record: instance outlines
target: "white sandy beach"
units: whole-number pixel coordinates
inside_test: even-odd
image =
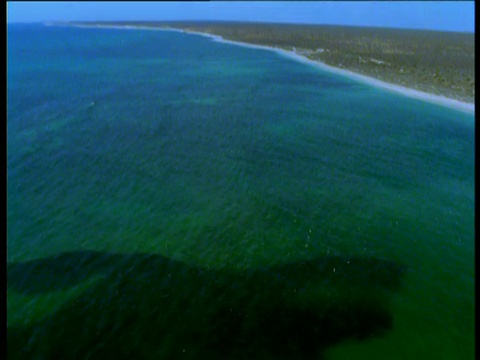
[[[162,31],[171,31],[204,36],[218,42],[257,49],[262,49],[272,51],[296,61],[313,66],[319,69],[345,76],[350,78],[385,90],[390,91],[409,97],[432,103],[472,114],[475,112],[475,104],[447,98],[439,95],[435,95],[394,84],[389,83],[367,76],[353,72],[349,70],[337,68],[318,61],[311,60],[292,51],[288,51],[283,49],[267,46],[250,44],[231,40],[227,40],[220,36],[206,33],[177,29],[169,28],[155,28],[144,26],[125,26],[103,25],[73,25],[77,27],[127,29],[157,30]]]

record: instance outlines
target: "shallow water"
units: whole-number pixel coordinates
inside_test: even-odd
[[[474,116],[381,91],[358,82],[297,63],[272,52],[221,44],[200,36],[157,31],[66,28],[35,25],[9,25],[8,30],[7,166],[8,234],[7,302],[9,358],[29,358],[35,354],[66,358],[103,358],[114,355],[121,358],[254,358],[397,359],[412,358],[469,359],[473,357],[474,198]]]

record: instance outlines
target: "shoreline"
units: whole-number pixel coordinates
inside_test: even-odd
[[[319,61],[309,59],[292,51],[270,46],[253,44],[225,39],[222,36],[213,34],[179,29],[143,26],[117,25],[97,25],[65,24],[65,26],[69,26],[87,28],[106,28],[115,29],[165,31],[172,31],[180,33],[203,36],[211,39],[217,42],[250,48],[271,51],[295,61],[312,66],[318,69],[341,75],[368,85],[411,98],[431,103],[467,113],[473,115],[475,114],[475,104],[464,102],[439,95],[432,94],[409,88],[400,85],[389,83],[345,69],[338,68]],[[53,24],[49,24],[45,26],[56,26]]]

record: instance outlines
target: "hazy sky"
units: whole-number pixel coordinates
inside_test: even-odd
[[[329,1],[302,2],[294,1],[284,2],[280,1],[258,2],[253,1],[237,2],[71,2],[11,2],[7,3],[7,22],[35,22],[84,20],[88,21],[103,20],[227,20],[329,24],[390,27],[474,32],[474,1],[429,1],[425,2],[411,1],[361,1],[357,2]]]

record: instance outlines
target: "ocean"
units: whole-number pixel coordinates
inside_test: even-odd
[[[246,359],[473,359],[474,350],[474,115],[395,94],[288,59],[275,52],[220,43],[202,36],[166,31],[59,27],[36,24],[9,24],[7,28],[7,342],[9,359]]]

